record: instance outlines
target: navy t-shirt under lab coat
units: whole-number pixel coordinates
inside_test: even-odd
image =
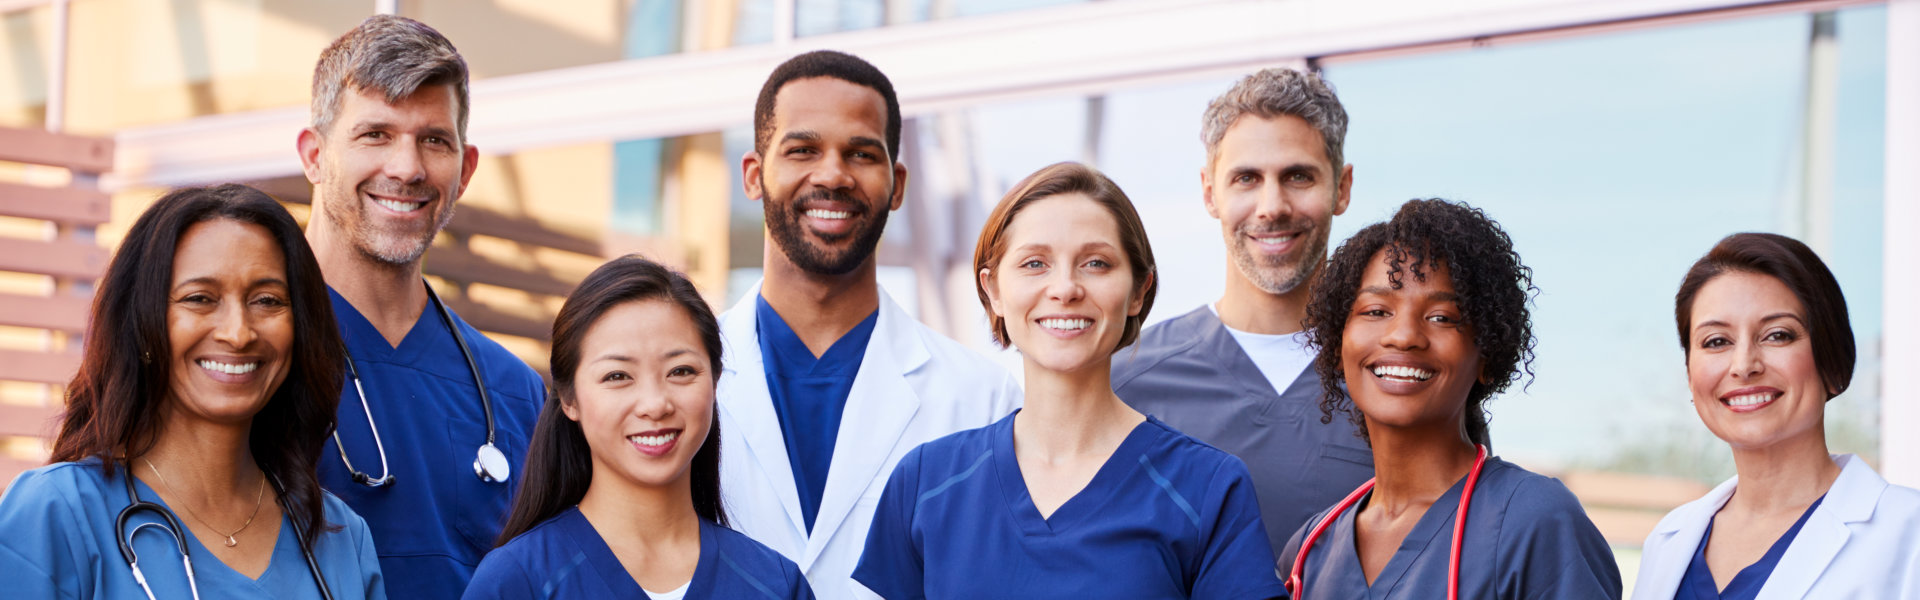
[[[1459,597],[1480,600],[1566,599],[1571,600],[1619,600],[1623,583],[1609,545],[1583,511],[1576,497],[1560,481],[1526,471],[1499,458],[1488,458],[1471,499],[1461,547]],[[1372,494],[1340,513],[1309,550],[1299,600],[1408,599],[1445,598],[1447,589],[1455,516],[1464,482],[1465,476],[1429,507],[1406,536],[1370,586],[1365,579],[1355,541],[1354,519]],[[1331,506],[1305,523],[1281,552],[1277,568],[1289,575],[1304,537],[1331,512]]]
[[[586,517],[575,507],[537,525],[489,554],[476,572],[462,600],[523,599],[646,599],[648,594],[634,579]],[[792,561],[740,533],[701,519],[699,555],[691,582],[685,587],[685,600],[812,600],[814,596],[803,575]]]
[[[1777,567],[1795,537],[1824,499],[1824,495],[1812,503],[1799,518],[1769,549],[1760,559],[1736,573],[1724,590],[1720,589],[1706,560],[1705,553],[1711,540],[1714,523],[1710,518],[1700,543],[1682,579],[1681,588],[1676,595],[1676,600],[1753,600],[1757,598],[1765,583]]]
[[[806,526],[811,531],[821,502],[844,409],[877,321],[877,310],[836,341],[817,358],[762,296],[757,303],[758,336],[772,404],[779,419]]]
[[[495,446],[504,453],[513,469],[508,482],[483,482],[472,467],[478,449],[487,439],[486,421],[474,377],[435,305],[429,303],[397,347],[391,345],[359,311],[329,287],[339,327],[357,370],[395,481],[375,489],[354,482],[330,437],[317,465],[321,483],[367,521],[391,598],[432,600],[458,598],[484,554],[491,549],[508,512],[510,494],[521,477],[528,439],[545,394],[539,375],[516,357],[454,315],[489,390],[495,419]],[[354,467],[373,477],[381,476],[381,458],[358,394],[350,379],[344,386],[337,413],[339,436]]]
[[[1033,504],[1015,456],[1012,433],[1018,412],[986,427],[957,433],[922,445],[905,456],[890,477],[879,503],[855,580],[889,600],[940,598],[1266,599],[1283,595],[1246,466],[1239,459],[1184,435],[1151,417],[1133,430],[1085,487],[1044,519]]]

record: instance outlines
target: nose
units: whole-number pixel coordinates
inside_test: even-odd
[[[838,190],[854,188],[855,180],[844,158],[836,153],[828,153],[826,157],[819,162],[819,169],[812,179],[812,183],[819,186]]]
[[[1733,361],[1730,366],[1730,373],[1737,379],[1750,379],[1765,372],[1765,366],[1757,343],[1738,343],[1733,353]]]
[[[424,180],[426,175],[421,150],[417,144],[411,143],[392,143],[383,164],[382,174],[390,178],[406,183],[416,183]]]
[[[248,312],[246,302],[223,302],[213,315],[214,323],[213,334],[214,340],[236,350],[244,349],[257,338],[253,322],[253,316]]]
[[[1424,348],[1428,343],[1419,315],[1411,311],[1406,311],[1396,314],[1389,320],[1386,331],[1380,342],[1382,346],[1399,350],[1411,350],[1417,348]]]
[[[1281,180],[1284,174],[1279,177],[1270,178],[1259,190],[1255,207],[1255,216],[1259,221],[1268,222],[1286,222],[1294,211]]]
[[[664,386],[657,382],[653,385],[636,386],[638,395],[632,408],[634,415],[648,421],[662,421],[673,415],[676,410],[668,395]]]
[[[1077,269],[1068,267],[1054,269],[1048,276],[1046,284],[1046,292],[1049,299],[1064,304],[1070,304],[1079,300],[1084,297],[1085,289]]]

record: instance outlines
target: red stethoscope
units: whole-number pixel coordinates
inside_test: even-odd
[[[1464,486],[1457,510],[1449,557],[1448,600],[1458,600],[1461,543],[1464,535],[1464,525],[1473,493],[1488,453],[1486,445],[1477,445],[1477,454]],[[1362,497],[1372,490],[1376,479],[1370,479],[1340,502],[1327,517],[1314,527],[1305,539],[1294,562],[1286,585],[1291,597],[1297,600],[1301,598],[1304,566],[1308,552],[1329,525]]]

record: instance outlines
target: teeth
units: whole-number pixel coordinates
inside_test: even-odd
[[[229,364],[217,362],[210,360],[201,360],[196,363],[204,368],[222,373],[235,375],[249,373],[253,371],[259,366],[260,362],[252,362],[241,364]]]
[[[679,432],[671,432],[671,433],[652,435],[637,435],[628,437],[629,441],[633,443],[645,446],[662,446],[674,440],[679,436]]]
[[[1433,372],[1412,367],[1398,366],[1378,366],[1373,369],[1375,375],[1384,378],[1424,381],[1430,379],[1434,374]]]
[[[400,212],[411,212],[423,208],[426,202],[398,202],[375,198],[374,202],[382,206]]]
[[[1280,244],[1288,242],[1294,239],[1297,235],[1289,234],[1288,235],[1270,236],[1253,236],[1256,241],[1268,244]]]
[[[1091,326],[1093,320],[1087,319],[1050,318],[1038,320],[1043,327],[1059,330],[1080,330]]]
[[[852,216],[852,212],[840,211],[835,211],[820,209],[805,210],[807,216],[820,219],[846,219]]]
[[[1758,405],[1770,401],[1774,395],[1767,393],[1757,393],[1733,397],[1726,400],[1730,406],[1737,407],[1742,407]]]

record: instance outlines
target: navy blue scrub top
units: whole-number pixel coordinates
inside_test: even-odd
[[[836,341],[817,359],[764,298],[757,300],[757,332],[772,404],[779,419],[806,526],[811,533],[823,494],[844,409],[877,321],[877,310]]]
[[[397,347],[392,347],[358,310],[329,287],[338,326],[357,367],[395,482],[376,489],[355,483],[330,438],[319,460],[320,482],[368,521],[392,597],[414,599],[457,599],[483,556],[492,547],[508,513],[510,494],[521,478],[528,440],[544,396],[544,384],[532,368],[454,315],[454,322],[462,332],[490,392],[496,423],[495,445],[505,454],[513,470],[507,483],[481,482],[472,466],[478,448],[486,441],[485,415],[470,369],[436,308],[429,304]],[[355,467],[373,477],[381,476],[380,456],[353,382],[347,379],[338,408],[338,432]]]
[[[1725,590],[1719,590],[1706,560],[1705,553],[1713,532],[1713,522],[1711,518],[1685,574],[1675,600],[1753,600],[1758,594],[1797,534],[1824,499],[1824,495],[1812,503],[1803,514],[1769,549],[1761,558],[1735,575]]]
[[[647,600],[647,593],[638,585],[588,520],[574,507],[535,526],[489,554],[478,568],[463,600],[543,598],[547,599],[589,599],[612,598]],[[795,563],[744,535],[701,519],[700,524],[700,549],[696,567],[684,600],[722,599],[733,600],[813,600],[812,591]]]
[[[854,579],[889,600],[932,598],[1042,598],[1263,599],[1283,596],[1247,469],[1239,459],[1185,436],[1152,417],[1135,428],[1083,489],[1044,519],[1033,504],[1015,456],[1012,433],[1017,412],[991,425],[942,437],[910,451],[894,469],[879,503]]]
[[[1487,459],[1472,498],[1461,548],[1459,597],[1478,599],[1621,599],[1622,581],[1611,549],[1570,491],[1556,479],[1534,474],[1498,458]],[[1303,572],[1303,594],[1299,600],[1402,599],[1444,598],[1447,589],[1454,522],[1465,477],[1434,502],[1410,531],[1370,587],[1366,582],[1355,542],[1354,518],[1370,499],[1372,493],[1338,515],[1313,546]],[[1331,511],[1331,506],[1302,525],[1283,549],[1277,567],[1283,575],[1290,573],[1303,537]]]
[[[162,517],[145,510],[134,513],[124,530],[116,529],[118,516],[130,503],[119,466],[110,476],[103,473],[98,459],[58,463],[21,473],[0,497],[0,580],[5,598],[147,599],[118,548],[117,536],[144,523],[167,523]],[[181,532],[191,554],[199,597],[208,600],[239,598],[318,599],[320,594],[285,513],[280,511],[280,533],[273,546],[253,549],[273,555],[267,569],[255,580],[221,563],[191,532]],[[321,530],[314,540],[313,555],[333,597],[338,600],[385,599],[382,574],[366,524],[335,497],[323,494],[323,517],[334,530]],[[190,598],[191,589],[175,540],[149,526],[134,536],[132,544],[146,578],[157,598]],[[135,489],[141,499],[167,507],[157,492],[136,478]],[[175,517],[185,525],[193,517],[175,510]],[[270,507],[260,513],[261,520],[275,517]]]

